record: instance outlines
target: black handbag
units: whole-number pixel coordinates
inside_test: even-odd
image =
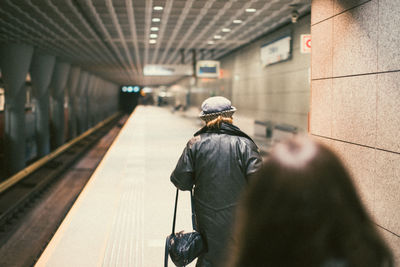
[[[168,265],[168,254],[176,266],[185,266],[191,262],[201,254],[205,251],[205,245],[202,238],[200,233],[196,231],[195,215],[193,208],[193,197],[191,192],[192,225],[194,232],[185,233],[181,232],[175,233],[175,227],[177,206],[178,196],[179,189],[177,189],[176,194],[174,214],[173,221],[172,229],[172,233],[166,239],[164,266],[167,267]]]

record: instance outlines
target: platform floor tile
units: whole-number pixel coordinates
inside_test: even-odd
[[[66,267],[116,266],[155,267],[163,266],[165,238],[171,231],[175,192],[175,188],[168,179],[186,143],[197,129],[199,125],[192,120],[173,114],[166,109],[149,106],[139,106],[131,116],[109,150],[37,263],[36,266]],[[190,200],[188,191],[180,194],[176,229],[191,231]],[[169,266],[174,266],[171,261]]]

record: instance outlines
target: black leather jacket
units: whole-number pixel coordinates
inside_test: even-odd
[[[218,266],[225,256],[224,251],[229,241],[231,227],[234,217],[234,211],[238,198],[250,175],[255,173],[261,166],[262,160],[256,145],[247,135],[234,125],[222,123],[219,129],[202,128],[187,144],[171,176],[171,180],[180,190],[191,190],[194,186],[195,213],[196,213],[198,229],[206,239],[208,247],[208,252],[199,258],[196,266]]]

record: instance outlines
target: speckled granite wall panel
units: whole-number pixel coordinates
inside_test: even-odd
[[[334,20],[330,19],[313,26],[311,29],[312,37],[312,48],[311,63],[313,67],[312,70],[312,79],[325,78],[332,77],[332,31],[333,27],[332,24]]]
[[[331,116],[332,112],[332,82],[331,78],[326,80],[320,80],[312,81],[311,102],[311,113],[310,130],[312,134],[314,134],[328,137],[332,137],[332,120]]]
[[[333,18],[333,77],[369,73],[377,72],[377,53],[378,23],[378,7],[377,0],[374,0],[338,15]]]
[[[356,188],[360,197],[367,209],[370,215],[373,216],[374,212],[374,202],[375,180],[375,150],[361,146],[342,142],[338,141],[332,141],[332,146],[338,154],[345,165],[351,174]]]
[[[399,196],[400,188],[400,156],[399,154],[376,150],[376,163],[375,200],[374,213],[378,224],[392,232],[400,235],[400,194]]]
[[[344,11],[348,10],[352,8],[366,3],[372,0],[334,0],[333,10],[333,14],[335,15]]]
[[[360,76],[340,78],[333,79],[332,92],[332,137],[337,139],[364,145],[375,147],[376,141],[376,97],[377,79],[376,75],[367,75],[365,76]]]
[[[312,0],[311,5],[311,24],[313,25],[332,16],[333,14],[333,4],[334,0]]]
[[[379,71],[396,70],[400,70],[400,14],[400,1],[396,0],[379,0],[379,28],[378,51],[378,67]]]
[[[395,72],[391,73],[378,74],[378,88],[377,111],[377,147],[387,150],[400,153],[400,140],[399,136],[400,130],[400,72]]]
[[[400,2],[396,0],[335,0],[331,1],[315,0],[311,11],[321,10],[321,14],[312,14],[313,49],[312,54],[312,93],[310,126],[312,135],[321,135],[316,139],[321,139],[341,155],[353,176],[363,201],[375,222],[382,227],[380,231],[391,247],[396,261],[395,266],[400,266],[400,142],[399,136],[400,128],[400,49]],[[331,32],[325,24],[331,23],[332,28]],[[334,3],[331,15],[327,15],[331,9],[331,3]],[[331,75],[327,75],[331,67]]]

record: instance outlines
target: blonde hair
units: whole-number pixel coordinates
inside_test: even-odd
[[[218,117],[206,123],[207,127],[212,128],[220,128],[220,126],[222,122],[232,124],[233,122],[233,121],[232,117],[226,117],[219,115]]]

